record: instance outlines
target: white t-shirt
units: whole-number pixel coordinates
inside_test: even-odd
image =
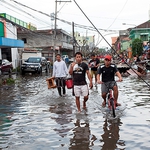
[[[68,70],[66,64],[62,59],[60,62],[56,61],[54,62],[53,69],[53,76],[56,77],[66,77],[68,74]]]

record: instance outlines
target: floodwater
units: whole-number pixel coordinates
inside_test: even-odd
[[[100,95],[100,84],[96,90],[95,86],[90,92],[89,99],[87,103],[87,110],[82,111],[82,113],[77,113],[75,102],[71,89],[67,89],[67,97],[59,97],[56,89],[48,89],[46,81],[47,76],[26,75],[25,77],[17,76],[16,85],[8,87],[3,86],[0,90],[0,149],[5,150],[116,150],[150,150],[150,144],[150,91],[146,84],[142,80],[135,77],[129,77],[123,78],[124,82],[118,83],[120,93],[119,94],[119,101],[122,105],[119,111],[118,116],[114,119],[108,117],[107,112],[103,112],[101,107],[102,99]],[[143,78],[146,82],[150,83],[150,76]]]

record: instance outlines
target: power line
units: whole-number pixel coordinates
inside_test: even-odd
[[[126,1],[118,15],[116,17],[107,29],[109,29],[114,23],[123,10],[128,1],[129,0],[126,0]]]
[[[3,1],[1,0],[0,1],[9,6],[12,7],[10,8],[8,7],[3,5],[3,6],[12,11],[17,13],[18,15],[18,12],[16,10],[20,10],[19,11],[19,15],[21,11],[22,14],[22,11],[25,15],[26,14],[31,17],[35,20],[41,23],[49,24],[49,23],[39,19],[39,15],[38,17],[36,17],[32,15],[31,14],[33,13],[25,12],[27,11],[20,9],[22,8],[18,8],[18,7],[8,3],[9,2],[5,2],[4,0]],[[23,15],[26,17],[28,16]],[[32,18],[27,17],[30,19]],[[14,10],[14,7],[16,9]],[[12,10],[11,8],[12,8],[13,8]],[[1,3],[1,5],[2,5],[2,4]]]
[[[38,33],[28,29],[17,24],[9,20],[8,19],[1,16],[0,17],[1,18],[5,20],[10,23],[11,23],[16,26],[19,27],[22,31],[26,31],[25,32],[30,34],[30,36],[34,38],[36,35],[36,37],[39,36],[39,37],[44,39],[47,40],[47,36],[42,34],[40,34]],[[64,40],[60,39],[62,40],[58,39],[60,40],[56,39],[58,38],[54,39],[53,35],[51,38],[50,36],[49,40],[53,41],[56,40],[57,41],[64,42]],[[11,33],[17,37],[18,36],[14,33],[8,28],[6,27],[8,26],[5,26]],[[34,46],[29,44],[27,45],[32,47],[32,48],[36,48],[37,47],[33,47]]]
[[[16,3],[17,3],[17,4],[32,10],[46,16],[50,18],[51,16],[48,14],[43,12],[30,7],[21,3],[14,0],[11,0]],[[95,29],[93,27],[89,26],[82,25],[75,23],[75,26],[78,27],[90,30],[95,31]],[[60,21],[69,25],[72,25],[72,22],[67,21],[59,18],[57,16],[56,19]],[[112,30],[102,29],[98,29],[106,32],[117,32],[118,34],[119,30]]]
[[[14,0],[11,0],[18,5],[20,5],[33,11],[37,12],[50,18],[51,16],[48,14],[44,13],[41,11],[39,11],[23,4]],[[74,24],[75,27],[88,30],[96,32],[94,31],[96,31],[93,27],[89,26],[82,25],[75,23]],[[61,22],[67,24],[71,26],[72,24],[73,23],[59,18],[54,18]],[[112,32],[118,34],[119,31],[117,30],[112,30],[102,29],[98,29],[105,32]],[[26,13],[25,9],[23,12],[27,14],[28,16],[29,14],[30,13]],[[97,41],[97,45],[102,41],[100,40],[101,41]],[[35,19],[37,19],[34,15],[33,17]],[[23,10],[19,8],[19,11]],[[40,20],[40,23],[44,21]],[[18,7],[14,7],[17,9],[18,9]],[[13,8],[13,5],[9,5],[12,6]],[[32,17],[31,14],[30,17]],[[38,18],[39,21],[39,16]]]
[[[77,0],[74,0],[75,4],[77,5],[80,10],[84,15],[87,19],[92,25],[95,29],[101,36],[110,47],[117,55],[117,56],[121,58],[120,56],[116,51],[109,43],[105,38],[96,27],[88,17],[80,7],[76,1]],[[149,83],[145,81],[142,77],[138,75],[130,65],[125,61],[125,62],[129,67],[130,68],[132,69],[134,73],[136,73],[141,80],[142,78],[142,81],[146,83],[150,90],[150,86]]]
[[[37,12],[50,18],[51,16],[50,15],[37,10],[25,5],[18,2],[14,0],[12,1],[14,2],[18,5],[20,5],[24,7],[32,10],[33,11]],[[96,31],[93,27],[89,26],[82,25],[80,24],[74,23],[74,25],[75,27],[87,30],[94,31],[95,32]],[[56,18],[57,20],[63,23],[67,24],[71,26],[72,24],[73,23],[59,18]],[[113,32],[114,34],[114,31],[117,35],[118,31],[119,30],[113,30],[99,29],[100,30],[106,32]],[[97,45],[96,43],[97,47],[98,45],[101,41],[97,41]],[[18,9],[17,5],[15,8]],[[23,12],[26,13],[25,9]],[[36,19],[35,15],[34,18],[35,19]],[[20,7],[19,10],[20,12]],[[27,15],[29,14],[28,12]],[[39,21],[39,16],[38,19]],[[41,20],[40,23],[42,22]]]

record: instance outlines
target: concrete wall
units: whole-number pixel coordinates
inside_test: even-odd
[[[29,32],[25,31],[18,31],[18,38],[21,39],[26,39],[25,47],[32,48],[32,47],[36,48],[40,47],[38,48],[44,47],[42,48],[48,47],[49,47],[49,48],[54,46],[57,47],[63,47],[65,43],[69,45],[68,48],[68,49],[72,48],[71,45],[73,44],[70,44],[69,43],[71,39],[70,37],[60,32],[59,35],[58,33],[55,39],[54,34],[50,33],[49,29],[48,31],[46,30],[47,31],[42,30],[44,31],[37,31],[33,32],[27,31]]]
[[[66,34],[60,30],[57,34],[56,38],[54,38],[54,35],[52,31],[50,30],[45,30],[29,31],[24,31],[18,30],[18,38],[22,40],[24,39],[27,42],[23,44],[26,50],[30,50],[34,49],[37,50],[41,50],[42,54],[42,56],[46,57],[48,60],[53,61],[53,59],[55,59],[54,53],[58,53],[62,54],[64,53],[69,55],[70,56],[72,55],[73,51],[73,46],[74,45],[70,44],[71,38],[68,34]],[[54,47],[56,48],[54,51]]]
[[[22,59],[25,60],[29,58],[30,57],[35,57],[33,56],[40,57],[42,56],[41,52],[30,52],[26,53],[28,52],[23,52],[22,55]]]
[[[26,38],[27,42],[26,44],[25,42],[25,47],[31,48],[34,47],[38,48],[39,46],[39,48],[42,47],[50,47],[55,45],[56,46],[62,46],[62,39],[60,40],[61,39],[57,37],[57,38],[54,43],[54,39],[52,35],[44,35],[37,33],[31,33],[29,34],[18,34],[19,39],[21,39]]]
[[[27,48],[32,47],[30,48],[34,47],[38,47],[36,48],[41,47],[49,47],[53,45],[54,45],[54,41],[48,36],[44,36],[30,35],[25,35],[27,36],[23,36],[22,38],[26,38],[27,39],[27,43],[25,43],[25,47],[29,47]]]

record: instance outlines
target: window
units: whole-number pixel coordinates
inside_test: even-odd
[[[141,34],[140,37],[141,40],[144,41],[148,41],[148,34],[144,33],[146,34]]]
[[[35,57],[31,57],[29,58],[28,58],[27,62],[32,63],[39,63],[41,59],[42,58],[35,58],[37,57],[33,58]]]

